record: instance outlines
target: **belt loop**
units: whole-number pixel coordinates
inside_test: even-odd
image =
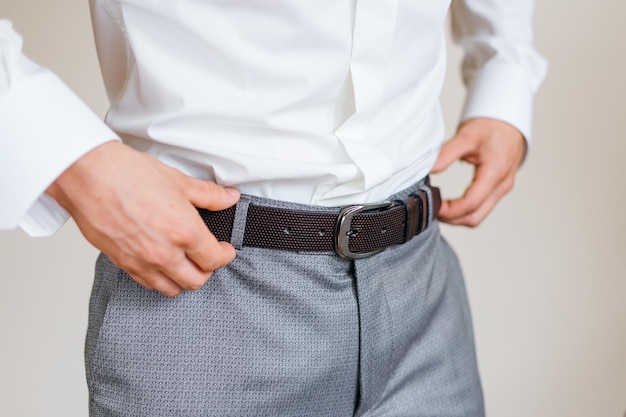
[[[240,198],[240,199],[236,205],[234,218],[230,241],[234,248],[238,250],[242,248],[244,238],[244,234],[246,226],[248,209],[250,204],[250,197],[243,195]]]
[[[423,219],[424,228],[431,223],[433,219],[432,210],[433,204],[432,206],[433,201],[431,192],[432,192],[431,182],[430,179],[430,175],[427,175],[424,180],[422,184],[420,184],[419,189],[423,192],[426,197],[426,201],[424,202],[427,207],[424,207],[428,217],[429,218]]]
[[[431,187],[431,191],[430,195],[431,201],[430,205],[431,209],[430,211],[431,213],[431,222],[437,219],[438,217],[438,213],[440,209],[441,205],[441,198],[440,189],[436,187]]]
[[[439,188],[430,186],[430,177],[428,176],[423,184],[419,187],[422,192],[424,192],[427,198],[428,208],[428,218],[426,223],[429,224],[436,220],[440,205],[441,198]]]
[[[423,207],[422,203],[415,194],[411,194],[403,200],[397,200],[397,203],[404,205],[406,212],[405,231],[403,244],[412,239],[418,231],[420,224]]]
[[[416,230],[416,234],[420,233],[426,229],[429,223],[429,211],[430,207],[429,202],[428,187],[422,188],[416,193],[411,195],[420,202],[419,207],[419,211],[417,219],[418,225]]]

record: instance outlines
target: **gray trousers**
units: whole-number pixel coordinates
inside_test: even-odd
[[[330,253],[301,253],[245,247],[238,249],[237,257],[230,265],[216,272],[202,289],[171,298],[144,289],[102,255],[98,258],[86,345],[86,365],[91,417],[127,417],[288,416],[369,417],[380,416],[477,417],[485,415],[475,356],[472,328],[463,279],[455,254],[440,235],[437,222],[409,242],[364,259],[349,261]],[[252,203],[304,209],[320,209],[252,197]],[[416,185],[392,197],[400,198],[415,190]]]

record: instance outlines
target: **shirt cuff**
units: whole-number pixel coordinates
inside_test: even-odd
[[[51,235],[59,229],[70,217],[69,213],[58,204],[55,199],[44,192],[35,202],[28,211],[22,218],[19,223],[19,227],[32,237],[39,237]]]
[[[531,82],[528,78],[527,74],[521,67],[493,60],[486,63],[476,75],[469,87],[469,92],[461,119],[463,121],[474,118],[493,118],[507,123],[518,129],[526,140],[529,146],[531,142],[533,102],[534,93]]]
[[[117,135],[108,127],[59,79],[51,72],[40,67],[19,75],[25,78],[13,84],[8,92],[0,96],[0,199],[0,230],[20,226],[29,234],[40,236],[53,234],[68,218],[67,213],[50,197],[44,194],[49,185],[73,163],[89,151],[106,142],[117,139]]]

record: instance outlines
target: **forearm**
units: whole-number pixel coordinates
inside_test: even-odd
[[[75,161],[92,149],[108,141],[117,140],[117,136],[54,74],[29,60],[22,54],[22,39],[12,28],[9,21],[0,21],[0,199],[0,229],[14,228],[20,224],[32,236],[53,233],[67,217],[52,200],[43,196],[45,189],[66,169]],[[33,211],[38,212],[37,216],[28,215]]]

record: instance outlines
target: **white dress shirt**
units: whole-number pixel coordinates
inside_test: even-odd
[[[67,218],[67,213],[44,191],[71,163],[93,148],[118,136],[131,146],[147,152],[190,175],[241,189],[242,193],[309,204],[331,206],[382,200],[428,174],[444,138],[439,98],[446,66],[444,24],[450,0],[188,0],[164,1],[125,0],[91,0],[97,48],[111,107],[104,124],[55,76],[21,55],[21,40],[8,21],[0,21],[0,229],[19,225],[32,235],[52,234]],[[489,117],[509,122],[530,139],[532,98],[545,73],[545,64],[532,47],[531,21],[533,5],[531,0],[461,0],[452,2],[453,37],[467,50],[462,73],[470,91],[462,118]]]

